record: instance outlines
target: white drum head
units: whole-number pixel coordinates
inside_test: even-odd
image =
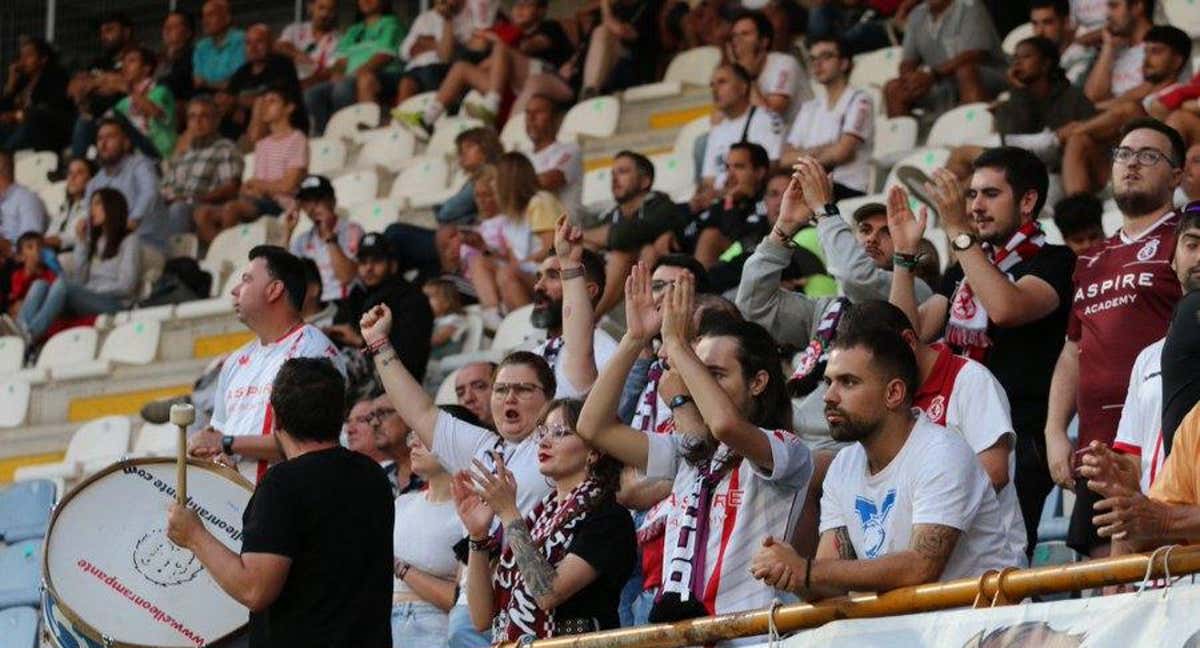
[[[248,610],[223,592],[191,552],[173,545],[166,536],[168,507],[174,500],[176,463],[168,459],[132,460],[111,466],[83,483],[66,496],[56,511],[46,539],[44,575],[49,594],[75,626],[120,644],[178,648],[210,644],[236,631],[248,621]],[[253,487],[234,472],[215,465],[190,462],[187,473],[187,490],[191,508],[199,513],[207,529],[234,552],[241,552],[242,516]]]

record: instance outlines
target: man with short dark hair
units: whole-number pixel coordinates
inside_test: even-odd
[[[291,97],[301,97],[301,88],[295,64],[289,57],[272,51],[273,40],[272,31],[266,24],[256,23],[246,30],[244,39],[245,61],[229,79],[227,87],[219,96],[219,102],[228,109],[222,116],[221,129],[222,134],[234,140],[240,139],[244,133],[247,145],[252,145],[267,134],[269,127],[260,114],[259,99],[270,88],[283,88]],[[297,104],[297,110],[303,110],[302,104]],[[306,115],[301,121],[307,123]]]
[[[99,169],[94,177],[88,182],[85,203],[90,205],[92,196],[96,190],[107,187],[114,188],[123,194],[128,204],[128,218],[130,227],[134,228],[143,242],[161,249],[166,247],[168,232],[166,210],[159,188],[159,178],[155,162],[140,152],[133,150],[132,144],[122,122],[111,118],[100,119],[95,139]]]
[[[494,362],[473,362],[458,369],[455,378],[455,392],[457,403],[471,411],[485,427],[494,428],[495,424],[490,406],[492,379],[496,366]]]
[[[364,233],[360,225],[338,214],[336,195],[331,182],[325,176],[309,175],[300,182],[294,206],[282,217],[290,241],[289,250],[298,257],[314,259],[319,267],[323,284],[322,301],[335,302],[346,298],[357,276],[357,263],[355,259],[359,245]],[[312,222],[311,228],[301,234],[293,236],[302,211]]]
[[[285,361],[298,357],[334,359],[342,371],[336,348],[320,330],[303,322],[300,315],[305,293],[305,274],[301,260],[279,246],[261,245],[251,249],[248,262],[231,291],[237,316],[255,335],[255,339],[225,358],[218,380],[215,405],[210,425],[192,436],[188,447],[189,455],[200,458],[215,458],[229,464],[240,458],[238,469],[251,481],[261,480],[270,462],[283,458],[276,441],[270,435],[276,415],[271,408],[269,386]]]
[[[83,70],[77,71],[69,83],[67,93],[74,101],[79,111],[71,141],[72,157],[84,157],[96,136],[96,121],[102,118],[126,93],[126,84],[119,71],[124,53],[136,44],[133,38],[133,23],[127,14],[117,12],[102,17],[99,21],[100,54]]]
[[[1153,26],[1154,14],[1154,0],[1108,0],[1107,5],[1107,15],[1101,35],[1101,48],[1085,82],[1084,89],[1089,99],[1097,103],[1121,96],[1143,84],[1144,37]]]
[[[747,70],[754,80],[751,92],[751,100],[754,105],[779,115],[786,121],[790,121],[796,114],[802,102],[811,99],[812,95],[807,76],[792,53],[772,51],[772,43],[775,34],[770,19],[761,11],[743,10],[733,16],[728,39],[725,48],[726,60],[740,65]]]
[[[539,187],[556,195],[570,214],[577,216],[582,208],[583,156],[579,144],[574,141],[560,142],[557,138],[564,114],[563,106],[549,97],[539,94],[530,98],[525,104],[525,119],[526,133],[534,145],[528,156],[538,176]]]
[[[1078,256],[1105,239],[1102,223],[1103,205],[1093,194],[1077,194],[1063,199],[1054,206],[1054,222],[1067,246]]]
[[[217,92],[225,89],[231,76],[245,61],[244,41],[246,36],[243,31],[232,26],[231,8],[228,0],[207,0],[202,7],[201,16],[202,30],[205,34],[196,44],[193,50],[193,72],[196,92]]]
[[[122,58],[121,76],[126,83],[127,94],[112,108],[112,114],[123,122],[135,146],[147,156],[159,160],[170,155],[175,148],[177,123],[175,98],[167,87],[157,83],[154,77],[156,58],[152,51],[143,47],[134,47],[125,52]]]
[[[986,571],[1022,565],[1021,555],[1006,543],[1004,519],[988,477],[964,440],[911,411],[918,384],[917,362],[911,348],[897,332],[883,330],[851,331],[840,327],[825,372],[825,415],[835,439],[851,443],[834,459],[825,480],[821,502],[820,544],[813,559],[802,558],[785,539],[766,538],[750,566],[751,573],[770,587],[790,591],[809,601],[842,595],[852,591],[883,592],[907,586],[978,576]]]
[[[168,537],[176,544],[191,551],[223,591],[251,610],[248,635],[251,648],[309,645],[387,648],[391,646],[392,539],[394,512],[391,490],[381,469],[372,459],[339,446],[338,439],[345,405],[343,378],[328,359],[294,358],[282,364],[273,380],[260,391],[270,393],[270,440],[285,459],[267,472],[243,513],[243,537],[239,555],[209,532],[194,510],[175,502],[168,515]]]
[[[1111,445],[1116,434],[1133,362],[1140,351],[1164,335],[1181,294],[1179,281],[1170,268],[1178,219],[1170,199],[1182,176],[1181,167],[1185,148],[1181,137],[1173,129],[1150,117],[1131,122],[1124,129],[1112,161],[1113,195],[1124,217],[1121,229],[1099,246],[1080,256],[1074,274],[1074,295],[1066,341],[1054,371],[1045,435],[1051,475],[1061,487],[1075,490],[1077,499],[1068,534],[1068,545],[1085,556],[1107,555],[1107,540],[1100,538],[1092,518],[1092,505],[1098,498],[1074,472],[1073,449],[1065,429],[1076,410],[1079,416],[1079,447],[1086,447],[1093,441]]]
[[[191,230],[196,205],[222,204],[237,197],[244,168],[244,158],[234,142],[220,136],[217,130],[218,118],[216,105],[209,96],[200,96],[191,100],[186,107],[187,126],[176,144],[176,151],[164,164],[162,187],[162,196],[167,203],[168,235],[187,232]]]
[[[1029,21],[1033,29],[1034,37],[1046,38],[1056,46],[1060,54],[1059,63],[1070,83],[1076,86],[1082,86],[1097,53],[1095,49],[1076,41],[1077,31],[1082,29],[1081,25],[1073,24],[1070,3],[1066,0],[1032,0],[1029,4]]]

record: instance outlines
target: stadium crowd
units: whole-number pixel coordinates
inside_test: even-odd
[[[242,557],[224,553],[185,508],[171,511],[171,539],[193,550],[225,590],[251,609],[251,645],[449,646],[461,648],[762,608],[778,597],[808,600],[962,578],[1031,562],[1047,497],[1056,486],[1076,495],[1066,543],[1085,559],[1144,550],[1200,537],[1200,381],[1192,363],[1200,346],[1200,75],[1191,78],[1192,38],[1175,26],[1155,23],[1155,0],[1030,0],[1026,16],[993,15],[981,0],[760,1],[596,0],[565,20],[549,20],[546,0],[438,0],[406,25],[383,0],[358,0],[355,23],[339,25],[337,0],[308,0],[307,19],[276,34],[267,25],[236,26],[227,0],[207,0],[200,19],[171,11],[156,50],[134,40],[131,21],[117,13],[100,21],[98,59],[69,73],[45,40],[24,38],[0,97],[0,328],[35,347],[58,327],[145,304],[143,270],[179,234],[195,234],[201,255],[225,228],[276,216],[289,243],[256,247],[231,285],[237,315],[256,338],[199,378],[191,397],[204,422],[188,442],[191,455],[235,465],[258,486],[247,513]],[[585,214],[581,146],[556,138],[565,109],[578,101],[658,79],[673,53],[709,44],[724,54],[711,75],[712,125],[695,146],[697,191],[682,203],[655,189],[655,164],[632,149],[612,156],[612,209]],[[486,123],[455,138],[462,188],[435,208],[436,230],[397,222],[371,233],[342,213],[330,178],[309,172],[309,138],[320,136],[338,109],[365,102],[383,105],[382,117],[428,140],[442,115],[462,111]],[[900,166],[886,198],[841,214],[838,201],[869,195],[876,114],[933,118],[967,102],[990,102],[996,134],[955,148],[942,169]],[[461,349],[469,306],[493,332],[509,313],[532,303],[530,321],[546,338],[497,361],[468,362],[453,374],[457,406],[437,406],[432,395],[443,376],[426,368]],[[63,208],[52,215],[14,176],[14,153],[28,148],[62,153]],[[853,56],[891,44],[902,44],[900,74],[876,95],[849,84]],[[169,299],[208,296],[193,283],[196,259],[168,259]],[[497,130],[522,113],[531,151],[504,151]],[[998,27],[1029,20],[1034,33],[1005,56]],[[935,226],[946,233],[952,259],[942,260],[925,236]],[[392,109],[416,94],[434,91],[423,110]],[[1119,228],[1105,236],[1104,199],[1120,212]],[[1050,174],[1061,175],[1062,199],[1050,204]],[[1046,240],[1050,219],[1066,245]]]

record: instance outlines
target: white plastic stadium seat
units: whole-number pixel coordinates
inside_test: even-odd
[[[207,299],[193,300],[177,305],[174,317],[178,320],[196,319],[218,315],[230,314],[234,312],[232,297],[230,293],[232,288],[240,278],[238,272],[231,272],[223,282],[219,282],[215,276],[213,282],[213,296]]]
[[[416,144],[414,136],[407,130],[395,126],[376,129],[359,134],[363,145],[358,155],[356,165],[361,167],[378,166],[393,172],[401,171],[412,159]]]
[[[899,70],[901,61],[902,47],[894,46],[860,54],[853,56],[853,67],[848,81],[851,86],[863,88],[870,86],[882,87],[886,82],[899,76]]]
[[[185,257],[194,259],[198,258],[199,248],[199,244],[198,239],[195,234],[189,233],[171,235],[168,240],[168,258],[172,258]]]
[[[557,137],[559,142],[569,142],[576,141],[579,135],[598,137],[610,137],[616,130],[620,114],[620,102],[613,96],[600,96],[581,102],[572,107],[563,118]]]
[[[31,390],[30,384],[24,381],[8,379],[0,382],[0,428],[8,428],[21,426],[25,421],[30,400]]]
[[[398,215],[402,206],[398,201],[388,198],[374,200],[370,202],[360,204],[349,210],[349,219],[359,224],[365,232],[383,232],[387,226],[398,221]]]
[[[655,176],[653,188],[670,196],[674,201],[685,201],[691,198],[695,191],[695,179],[694,164],[692,156],[671,152],[650,157],[655,169]]]
[[[16,336],[4,336],[0,338],[0,375],[5,375],[17,372],[22,369],[24,362],[24,358],[26,347],[24,340],[20,337]]]
[[[360,204],[370,202],[377,197],[379,182],[378,172],[373,169],[354,171],[337,176],[331,179],[335,194],[338,207],[348,209]]]
[[[1183,30],[1193,39],[1200,39],[1200,7],[1195,0],[1165,0],[1161,6],[1169,24]]]
[[[13,377],[34,384],[39,384],[47,380],[51,371],[74,365],[88,363],[96,357],[98,341],[98,331],[92,326],[77,326],[58,332],[46,342],[38,356],[36,367],[15,373]]]
[[[435,400],[435,404],[440,405],[452,405],[457,404],[457,397],[455,387],[455,382],[457,374],[459,370],[457,368],[443,379],[436,393]]]
[[[62,462],[32,465],[18,468],[14,476],[14,480],[21,481],[31,479],[52,478],[74,479],[101,468],[118,460],[128,452],[131,433],[131,424],[128,418],[121,416],[110,416],[91,421],[80,427],[73,435]]]
[[[52,377],[57,380],[107,375],[115,364],[146,365],[154,361],[161,335],[161,322],[152,320],[133,320],[116,327],[105,337],[98,359],[88,362],[75,364],[51,370]]]
[[[51,218],[60,211],[66,200],[66,194],[65,190],[66,182],[64,179],[56,182],[47,184],[37,190],[38,197],[42,200],[47,217]]]
[[[1055,245],[1064,245],[1064,240],[1061,232],[1052,218],[1039,218],[1039,224],[1045,234],[1047,243]]]
[[[498,327],[492,343],[492,351],[506,352],[522,345],[530,341],[538,341],[545,338],[545,331],[534,327],[530,321],[533,305],[531,304],[519,308],[511,312],[506,316]]]
[[[308,173],[326,175],[339,171],[345,166],[347,157],[346,144],[340,139],[331,137],[311,138],[308,143],[309,149],[309,156]]]
[[[256,246],[267,243],[272,239],[272,227],[277,225],[274,218],[261,217],[254,222],[241,224],[220,232],[211,243],[204,261],[204,267],[216,269],[220,273],[214,275],[214,285],[220,285],[225,275],[247,264],[250,250]]]
[[[137,434],[131,453],[132,457],[167,457],[176,455],[178,440],[178,427],[169,423],[162,424],[143,424]]]
[[[1032,24],[1027,22],[1012,29],[1004,38],[1002,44],[1002,51],[1008,56],[1013,56],[1017,46],[1022,40],[1034,36],[1034,29]]]
[[[684,88],[682,82],[675,80],[665,80],[657,82],[644,84],[628,88],[621,93],[622,101],[626,103],[642,102],[665,98],[680,94]]]
[[[875,124],[874,141],[872,159],[877,165],[885,169],[890,169],[897,161],[916,147],[918,136],[918,123],[915,118],[907,116],[892,118],[877,118]]]
[[[380,109],[378,104],[374,102],[363,102],[348,106],[337,111],[329,119],[324,134],[325,138],[339,138],[349,140],[356,140],[355,135],[361,130],[368,130],[377,127],[380,121]]]
[[[394,181],[389,194],[390,199],[407,204],[408,199],[413,197],[441,191],[447,186],[448,180],[450,174],[446,158],[435,155],[426,155],[415,159]]]
[[[702,46],[683,51],[676,55],[669,64],[664,75],[664,80],[707,87],[710,81],[714,70],[721,60],[721,52],[719,48],[714,46]]]
[[[583,179],[582,202],[585,209],[591,212],[596,213],[603,211],[614,204],[611,187],[611,167],[602,167],[585,172]]]
[[[710,117],[705,116],[694,119],[683,126],[676,135],[675,141],[673,145],[673,151],[678,155],[693,159],[695,141],[701,136],[711,130],[712,124]]]
[[[243,169],[241,181],[245,182],[253,177],[254,166],[255,160],[253,152],[243,154]]]
[[[944,113],[938,117],[931,128],[926,143],[930,147],[951,147],[966,144],[977,138],[989,135],[994,132],[994,119],[986,103],[979,102],[961,105]]]
[[[526,131],[525,112],[510,115],[499,135],[499,139],[505,151],[529,153],[533,150],[533,144]]]
[[[913,166],[919,168],[928,175],[936,169],[944,166],[949,158],[950,151],[946,148],[921,148],[898,160],[887,177],[882,191],[885,195],[891,187],[900,184],[896,176],[896,169],[902,166]]]
[[[439,120],[425,150],[425,155],[437,155],[452,156],[456,154],[455,140],[461,132],[485,125],[481,121],[467,117],[452,117]]]
[[[1114,235],[1122,226],[1124,217],[1122,213],[1119,209],[1110,209],[1106,207],[1102,215],[1102,226],[1106,237]]]
[[[14,156],[14,173],[16,182],[34,191],[35,191],[51,183],[46,174],[56,169],[59,161],[55,153],[46,151],[20,153]]]
[[[940,270],[944,272],[950,263],[951,255],[948,236],[944,230],[934,227],[927,227],[924,238],[932,243],[937,251],[939,258]]]

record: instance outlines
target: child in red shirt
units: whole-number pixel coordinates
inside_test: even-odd
[[[57,279],[56,274],[45,265],[42,260],[43,238],[41,234],[36,232],[27,232],[18,237],[18,261],[22,264],[11,274],[9,312],[15,317],[30,287],[34,281],[41,279],[51,284]]]

